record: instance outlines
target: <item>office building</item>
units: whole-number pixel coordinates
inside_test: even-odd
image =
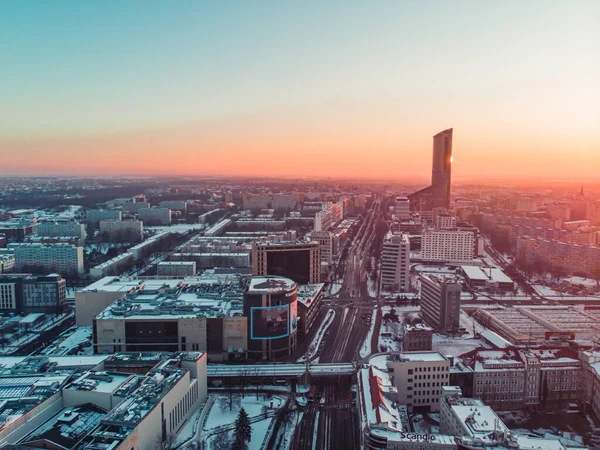
[[[469,231],[455,230],[445,230],[441,231],[433,230],[427,230],[422,232],[421,245],[421,256],[424,261],[453,262],[465,262],[472,261],[475,255],[473,250],[476,248],[475,241],[475,234]]]
[[[0,254],[0,274],[3,273],[7,273],[12,272],[15,266],[15,259],[14,255],[10,254]]]
[[[312,241],[318,242],[320,246],[321,250],[321,263],[327,266],[333,262],[333,234],[329,231],[314,231],[310,233],[309,238]]]
[[[576,402],[584,396],[584,376],[581,363],[575,351],[564,347],[552,347],[546,345],[519,350],[513,347],[491,350],[477,349],[461,356],[465,365],[471,369],[473,374],[473,395],[497,410],[555,410],[566,409],[569,403]]]
[[[406,197],[397,197],[395,201],[395,210],[394,214],[396,218],[401,220],[405,219],[409,219],[411,217],[410,206],[410,200]]]
[[[442,395],[440,413],[440,433],[460,437],[464,437],[479,441],[500,438],[508,433],[508,429],[490,406],[488,406],[478,399],[468,398],[463,397],[461,389],[454,386],[449,386],[442,389]]]
[[[509,449],[519,450],[546,449],[565,450],[572,448],[582,448],[582,444],[575,444],[571,447],[562,443],[562,437],[547,434],[543,437],[534,437],[529,434],[513,434],[491,408],[478,399],[464,398],[459,387],[447,385],[448,361],[441,355],[430,352],[421,352],[407,357],[395,354],[383,354],[372,357],[362,365],[357,374],[357,408],[360,422],[361,448],[369,449],[438,450],[463,449]],[[440,430],[424,432],[414,429],[409,419],[410,412],[426,412],[440,410]],[[422,406],[415,404],[415,399],[423,399],[423,394],[414,395],[415,391],[422,392],[425,386],[426,396],[436,395],[438,402],[421,402]]]
[[[222,361],[270,358],[279,358],[295,349],[296,335],[304,337],[313,323],[320,308],[324,284],[300,285],[278,277],[252,277],[227,269],[205,271],[201,276],[181,278],[144,278],[107,277],[75,293],[76,323],[80,326],[94,326],[94,352],[139,351],[169,351],[198,350],[207,352],[211,361]]]
[[[451,215],[447,214],[437,214],[435,218],[436,220],[436,230],[449,230],[456,229],[457,225],[457,222],[455,217]]]
[[[162,262],[158,263],[157,268],[157,276],[162,277],[162,276],[169,277],[179,277],[194,276],[196,273],[196,262],[192,261],[170,261],[168,262]]]
[[[431,351],[432,352],[405,352],[390,356],[387,362],[387,370],[393,374],[391,381],[397,392],[397,401],[407,407],[409,413],[416,412],[439,412],[442,387],[448,385],[449,377],[450,361],[440,353]]]
[[[98,225],[101,220],[118,220],[118,221],[122,220],[122,212],[119,210],[86,210],[86,219],[89,224],[94,225]]]
[[[382,245],[381,262],[381,287],[385,290],[389,290],[407,292],[410,290],[410,279],[409,275],[410,269],[410,244],[408,235],[402,234],[388,234]]]
[[[143,221],[145,225],[150,226],[171,225],[171,210],[167,208],[142,208],[138,210],[138,218]]]
[[[45,313],[58,314],[63,312],[66,306],[66,281],[59,275],[36,276],[22,275],[16,275],[6,276],[0,276],[0,312],[25,313]]]
[[[0,417],[10,418],[0,423],[0,447],[13,450],[34,448],[106,450],[156,449],[170,447],[174,437],[191,419],[207,398],[207,358],[205,353],[189,352],[163,353],[154,352],[146,354],[119,353],[102,356],[78,356],[57,358],[37,356],[4,359],[1,371],[2,379],[10,386],[19,385],[19,389],[10,389],[10,397],[0,399]]]
[[[237,274],[209,277],[204,276],[194,279],[159,279],[136,280],[104,279],[97,292],[88,289],[84,298],[76,298],[76,308],[83,307],[81,314],[82,321],[92,315],[94,331],[94,353],[125,351],[133,352],[146,351],[205,351],[211,361],[226,361],[246,358],[248,333],[247,320],[243,313],[243,294],[244,284]],[[94,317],[93,313],[100,309],[96,294],[102,294],[98,299],[106,301],[115,295],[120,293],[117,299]]]
[[[272,275],[289,278],[300,284],[311,284],[320,283],[321,253],[321,248],[319,242],[263,242],[261,243],[253,243],[252,250],[252,274],[258,276]]]
[[[73,237],[78,238],[81,244],[85,244],[86,234],[85,225],[74,221],[50,221],[46,222],[38,222],[37,231],[37,235],[43,237]]]
[[[64,276],[83,275],[84,271],[83,251],[83,247],[67,244],[51,244],[47,245],[32,243],[21,243],[19,244],[10,244],[9,247],[14,249],[15,259],[15,270],[22,272],[44,272],[48,273],[57,272]]]
[[[453,160],[452,153],[452,143],[453,129],[448,129],[436,134],[433,138],[432,179],[430,186],[414,193],[409,196],[411,207],[416,211],[430,211],[437,207],[450,208],[451,176],[451,168]]]
[[[333,218],[331,210],[322,210],[315,213],[313,230],[316,232],[324,231],[328,230],[332,227],[333,223]]]
[[[297,291],[297,284],[290,279],[279,277],[264,276],[266,277],[253,277],[248,284],[244,293],[244,299],[243,312],[248,321],[248,345],[247,349],[249,358],[257,360],[269,360],[289,356],[295,351],[297,340],[298,318]]]
[[[461,285],[453,278],[446,278],[434,275],[420,275],[421,289],[421,314],[426,323],[438,332],[456,332],[460,326],[459,322],[460,312]]]
[[[418,323],[413,325],[409,324],[404,324],[404,334],[402,342],[402,350],[405,352],[428,351],[432,351],[433,332],[432,328],[423,323]]]
[[[138,220],[127,220],[123,221],[107,220],[103,220],[99,222],[100,236],[104,242],[141,242],[143,239],[143,222]]]

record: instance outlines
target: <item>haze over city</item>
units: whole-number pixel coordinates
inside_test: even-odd
[[[105,3],[101,2],[5,3],[0,18],[0,81],[5,88],[0,113],[0,173],[15,175],[158,175],[289,176],[424,180],[430,159],[431,136],[439,130],[454,127],[455,180],[526,179],[570,179],[597,180],[600,163],[600,58],[600,3],[591,0],[574,2],[546,1],[483,3],[468,1],[397,2],[320,4],[309,2],[294,5],[271,2],[231,5],[179,2],[168,5],[156,2]]]

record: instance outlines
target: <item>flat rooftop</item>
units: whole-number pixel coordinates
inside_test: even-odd
[[[297,285],[297,301],[301,303],[306,306],[310,306],[317,297],[319,293],[323,291],[324,287],[324,283],[318,283],[316,284]]]
[[[206,317],[204,318],[230,317],[242,315],[244,277],[236,274],[218,275],[211,273],[206,277],[193,277],[182,279],[151,279],[140,281],[135,290],[125,292],[123,296],[118,299],[106,309],[97,315],[97,319],[110,319],[121,318],[126,320],[153,319],[161,318],[168,319],[191,318]]]
[[[99,372],[93,371],[86,373],[72,383],[68,387],[69,390],[91,391],[102,393],[112,394],[116,392],[132,375],[125,375],[121,373],[100,371]]]
[[[256,294],[261,293],[270,293],[277,292],[281,290],[288,290],[293,289],[297,284],[289,278],[272,276],[255,276],[250,279],[248,291]]]

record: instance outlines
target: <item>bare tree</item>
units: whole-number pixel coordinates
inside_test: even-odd
[[[228,450],[232,447],[233,441],[231,434],[228,432],[223,432],[215,435],[212,440],[210,450]]]
[[[219,397],[218,404],[221,411],[227,411],[228,408],[232,412],[235,406],[236,409],[241,406],[241,397],[235,394],[232,387],[228,387],[227,392],[226,390],[226,395]]]

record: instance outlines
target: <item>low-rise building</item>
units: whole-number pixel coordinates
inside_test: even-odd
[[[500,350],[476,350],[461,357],[473,371],[473,395],[497,410],[537,409],[554,410],[566,409],[568,404],[582,399],[584,395],[584,382],[581,362],[563,349],[535,348],[527,350],[519,350],[509,348]]]
[[[123,253],[109,260],[99,264],[90,269],[90,277],[95,280],[108,276],[114,275],[118,275],[133,267],[135,261],[133,255],[130,253]]]
[[[193,261],[171,261],[167,262],[160,262],[157,266],[157,276],[162,277],[162,276],[169,277],[181,277],[194,276],[196,273],[196,263]]]
[[[404,325],[404,334],[402,342],[402,348],[404,352],[427,351],[432,351],[433,329],[422,322],[417,324],[413,325],[408,324]]]

